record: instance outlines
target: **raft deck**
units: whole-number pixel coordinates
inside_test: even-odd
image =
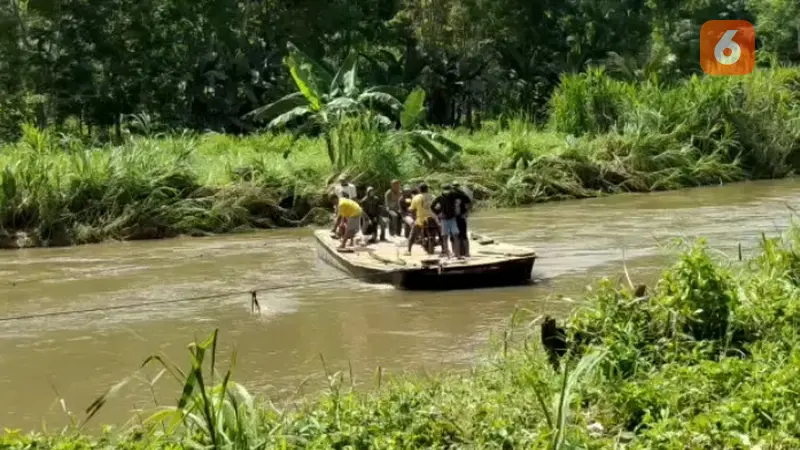
[[[534,250],[496,242],[492,239],[475,234],[470,235],[470,257],[463,260],[439,257],[438,253],[429,256],[419,244],[413,247],[411,256],[406,256],[407,239],[398,237],[387,237],[388,241],[369,244],[363,247],[357,244],[342,251],[337,249],[341,241],[332,237],[330,230],[316,230],[315,234],[319,256],[328,263],[364,281],[374,283],[391,284],[398,288],[434,290],[441,289],[453,289],[522,284],[530,281],[532,269],[537,256]]]

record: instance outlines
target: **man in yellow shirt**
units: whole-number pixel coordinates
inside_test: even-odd
[[[434,220],[438,224],[437,218],[431,208],[434,199],[428,191],[428,186],[424,183],[419,184],[419,193],[412,198],[409,210],[413,212],[416,218],[414,225],[409,236],[407,254],[410,255],[412,247],[417,238],[423,233],[424,228],[429,220]]]
[[[340,230],[341,244],[339,248],[345,248],[348,239],[353,247],[355,235],[360,227],[360,220],[363,213],[362,209],[358,203],[350,198],[348,193],[342,193],[339,199],[337,211],[339,211],[335,228]]]

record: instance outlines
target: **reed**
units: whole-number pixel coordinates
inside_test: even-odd
[[[524,117],[511,115],[498,122],[485,122],[481,130],[446,130],[442,133],[463,148],[446,163],[426,161],[404,143],[365,123],[346,121],[331,129],[331,136],[345,151],[333,170],[323,138],[302,138],[270,133],[243,137],[215,134],[184,134],[129,137],[120,145],[93,145],[50,131],[26,126],[20,142],[0,148],[0,246],[21,246],[19,236],[27,236],[26,245],[62,245],[88,243],[108,239],[134,239],[230,232],[244,229],[295,226],[328,219],[326,189],[339,171],[351,174],[359,185],[385,188],[391,179],[426,180],[434,187],[455,178],[472,183],[477,200],[488,206],[520,206],[543,201],[588,197],[621,192],[645,192],[755,179],[792,176],[800,165],[800,68],[760,70],[745,78],[693,78],[669,89],[652,82],[634,84],[615,80],[599,69],[578,75],[566,75],[551,100],[550,123],[538,127]]]

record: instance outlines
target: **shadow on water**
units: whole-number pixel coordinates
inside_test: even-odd
[[[332,371],[354,367],[357,383],[371,384],[376,366],[393,371],[466,366],[483,350],[490,331],[501,329],[517,306],[554,315],[566,315],[597,276],[622,277],[623,253],[632,277],[638,282],[653,280],[670,259],[659,246],[671,238],[707,236],[711,245],[733,256],[741,242],[746,253],[755,247],[763,231],[773,235],[789,223],[789,209],[800,196],[800,181],[786,180],[777,182],[750,183],[644,195],[623,195],[580,201],[544,204],[524,209],[487,211],[473,217],[471,227],[504,242],[534,247],[539,256],[534,267],[534,284],[464,291],[425,292],[403,291],[341,278],[343,274],[317,260],[309,229],[299,229],[205,238],[104,244],[73,248],[26,250],[0,253],[0,288],[4,292],[0,316],[95,308],[239,292],[231,296],[121,310],[0,322],[0,391],[3,401],[0,422],[4,427],[38,428],[44,418],[51,427],[66,423],[63,413],[51,407],[55,397],[50,381],[77,413],[108,387],[133,372],[148,355],[161,351],[180,363],[186,360],[186,343],[218,326],[221,331],[221,355],[229,355],[235,345],[238,355],[236,377],[249,388],[276,397],[292,395],[324,388],[320,352]],[[132,409],[153,407],[150,389],[128,389],[105,407],[92,423],[120,422],[132,417]],[[261,315],[251,316],[249,289],[291,286],[258,294]],[[165,401],[173,401],[180,388],[163,379],[155,393]]]

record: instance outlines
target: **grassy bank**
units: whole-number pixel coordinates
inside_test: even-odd
[[[0,448],[180,448],[217,445],[221,448],[612,448],[652,449],[797,448],[800,444],[800,423],[796,411],[800,386],[800,338],[797,332],[800,321],[800,229],[795,227],[784,239],[764,239],[761,251],[748,261],[719,260],[700,241],[686,248],[645,295],[637,298],[631,287],[604,280],[587,293],[585,306],[573,312],[566,325],[572,344],[573,357],[564,358],[558,373],[548,364],[533,323],[512,328],[494,359],[468,373],[391,380],[371,393],[350,393],[346,374],[330,374],[330,391],[296,408],[282,410],[254,400],[225,374],[218,374],[216,387],[209,379],[209,361],[213,364],[214,338],[190,348],[193,362],[190,370],[176,378],[184,385],[180,408],[155,414],[153,420],[173,419],[172,427],[162,428],[146,421],[129,432],[112,432],[105,439],[90,438],[68,430],[61,435],[25,437],[14,433],[0,439]]]
[[[443,133],[463,147],[448,163],[423,163],[408,147],[356,122],[348,122],[335,130],[337,142],[350,150],[342,169],[358,177],[358,184],[385,187],[393,177],[409,180],[427,179],[432,185],[455,178],[472,183],[478,199],[494,205],[517,206],[543,201],[586,197],[619,192],[645,192],[750,179],[786,177],[800,166],[800,68],[764,70],[747,77],[693,79],[668,90],[654,82],[631,84],[613,80],[600,70],[565,77],[551,100],[550,122],[538,127],[518,118],[488,122],[478,131],[448,130]],[[244,137],[213,134],[133,137],[120,147],[89,148],[71,138],[28,128],[20,143],[0,149],[0,163],[3,167],[0,197],[0,243],[4,247],[79,244],[111,239],[161,238],[183,234],[225,233],[240,229],[298,225],[328,217],[314,208],[328,206],[324,193],[335,174],[323,138],[293,140],[287,135],[266,134]]]

